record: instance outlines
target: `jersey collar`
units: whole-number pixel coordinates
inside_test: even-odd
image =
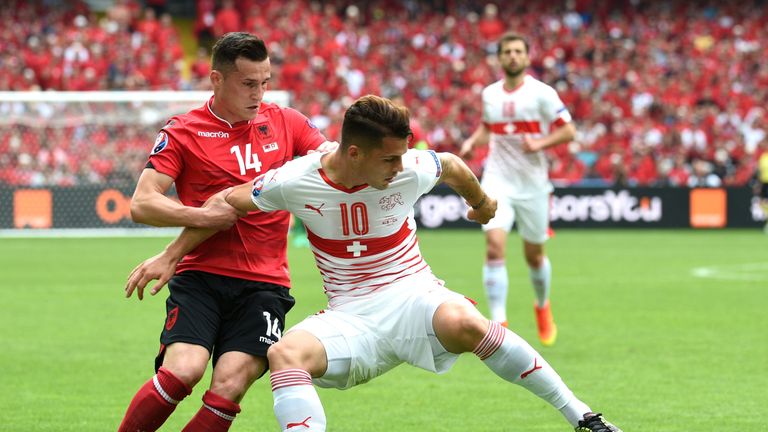
[[[351,188],[348,188],[342,185],[333,182],[327,175],[322,168],[318,169],[319,174],[324,181],[330,186],[340,191],[351,194],[364,189],[368,187],[368,184],[364,184],[355,186]]]
[[[508,94],[513,93],[520,89],[525,83],[528,79],[529,75],[526,74],[523,78],[523,80],[515,87],[509,90],[506,86],[506,81],[502,79],[502,87],[504,91]]]
[[[233,124],[215,114],[212,108],[212,103],[214,99],[214,96],[211,96],[208,101],[206,105],[207,110],[210,115],[215,119],[227,125],[231,129],[247,124],[251,124],[252,120],[240,122]]]

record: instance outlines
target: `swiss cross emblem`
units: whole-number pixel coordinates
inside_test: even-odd
[[[367,246],[363,244],[362,245],[359,241],[355,241],[350,245],[346,247],[347,251],[353,254],[353,257],[357,257],[361,256],[362,252],[368,251],[367,250]]]
[[[504,127],[504,132],[507,134],[512,134],[514,133],[516,128],[514,124],[512,123],[507,123]]]
[[[265,123],[261,123],[263,124],[258,124],[256,127],[257,135],[258,133],[259,138],[264,139],[272,139],[272,132],[269,126],[269,124]]]

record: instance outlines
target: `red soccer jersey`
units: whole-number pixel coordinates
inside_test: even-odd
[[[174,178],[179,199],[186,206],[200,207],[212,195],[228,187],[240,185],[271,169],[275,168],[317,147],[326,140],[316,127],[298,111],[263,102],[257,117],[249,122],[240,122],[233,125],[215,115],[210,108],[212,97],[206,105],[185,114],[173,117],[159,133],[149,159],[151,166],[159,172]],[[286,253],[289,214],[285,212],[264,213],[256,211],[241,219],[232,228],[217,233],[184,257],[177,267],[177,273],[189,270],[198,270],[226,276],[290,286]]]

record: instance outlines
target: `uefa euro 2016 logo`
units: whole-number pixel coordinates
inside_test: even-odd
[[[252,191],[252,193],[253,197],[257,197],[259,196],[264,185],[264,174],[262,174],[254,180]]]
[[[162,151],[167,146],[168,142],[168,137],[165,132],[161,131],[157,136],[156,140],[154,144],[153,149],[151,154],[154,155]]]

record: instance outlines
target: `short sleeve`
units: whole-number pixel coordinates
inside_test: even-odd
[[[288,128],[292,133],[293,140],[294,156],[306,155],[311,150],[315,149],[327,139],[324,136],[316,126],[305,116],[299,112],[291,108],[282,108],[284,113],[286,124]]]
[[[542,93],[541,108],[541,116],[550,123],[550,130],[553,130],[562,126],[572,121],[571,115],[555,90],[549,86],[545,86]]]
[[[262,211],[267,212],[286,209],[286,203],[282,193],[282,184],[278,178],[278,173],[279,169],[272,169],[254,179],[252,186],[251,197],[253,203]]]
[[[489,126],[491,122],[490,111],[491,104],[488,87],[486,87],[481,93],[482,117],[482,122],[487,126]]]
[[[159,132],[156,138],[149,156],[149,161],[154,169],[159,172],[176,179],[184,168],[183,149],[180,138],[184,132],[178,127],[172,118]]]
[[[435,152],[431,150],[415,150],[413,149],[408,151],[405,156],[404,165],[410,166],[417,178],[418,190],[418,194],[422,195],[431,190],[438,182],[442,173],[442,166],[439,158]]]

